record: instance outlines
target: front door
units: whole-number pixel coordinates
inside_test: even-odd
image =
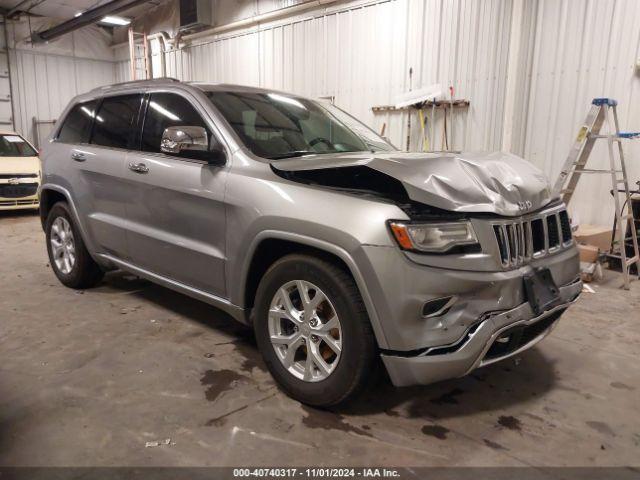
[[[136,266],[194,288],[222,297],[226,296],[224,275],[225,259],[225,221],[224,188],[227,171],[225,167],[210,165],[201,156],[173,156],[159,152],[162,133],[169,126],[200,126],[205,128],[210,138],[213,132],[212,126],[195,99],[175,93],[153,92],[145,101],[146,112],[141,132],[140,151],[129,152],[126,164],[126,183],[130,192],[130,200],[127,205],[127,215],[129,220],[128,239],[132,261]]]

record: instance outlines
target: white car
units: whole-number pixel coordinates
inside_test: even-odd
[[[41,164],[36,149],[26,140],[21,136],[13,132],[0,132],[0,210],[29,209],[39,209],[39,191],[41,180]]]

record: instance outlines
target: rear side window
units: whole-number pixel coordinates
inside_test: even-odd
[[[176,94],[168,93],[153,93],[150,98],[145,117],[142,139],[142,150],[149,152],[160,152],[160,146],[162,135],[165,129],[172,126],[199,126],[205,129],[211,139],[211,132],[202,117],[191,103],[184,98]]]
[[[70,111],[64,120],[57,138],[59,142],[70,143],[88,143],[91,131],[91,127],[98,101],[94,100],[89,102],[81,103],[74,106]]]
[[[96,115],[91,140],[91,144],[117,148],[129,148],[134,136],[138,113],[143,95],[137,94],[132,95],[128,95],[109,97],[104,98]]]

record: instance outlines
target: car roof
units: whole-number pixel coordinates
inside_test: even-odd
[[[220,83],[210,83],[190,82],[189,84],[206,92],[210,91],[229,92],[258,93],[280,93],[292,96],[298,96],[289,92],[285,92],[274,89],[270,89],[243,85]]]
[[[291,93],[277,90],[243,85],[220,83],[196,82],[185,82],[172,78],[167,77],[147,80],[140,80],[124,82],[98,87],[85,94],[78,96],[78,98],[83,100],[102,96],[121,91],[130,91],[138,89],[143,90],[161,87],[196,88],[204,92],[211,92],[215,91],[222,92],[266,93],[277,93],[299,98],[303,97]]]

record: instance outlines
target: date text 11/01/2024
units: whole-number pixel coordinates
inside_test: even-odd
[[[366,478],[395,478],[400,477],[400,473],[397,469],[381,468],[304,468],[300,469],[296,468],[257,468],[251,469],[247,468],[233,469],[233,478],[249,477],[266,478],[293,478],[297,477],[308,478],[355,478],[359,477]]]

